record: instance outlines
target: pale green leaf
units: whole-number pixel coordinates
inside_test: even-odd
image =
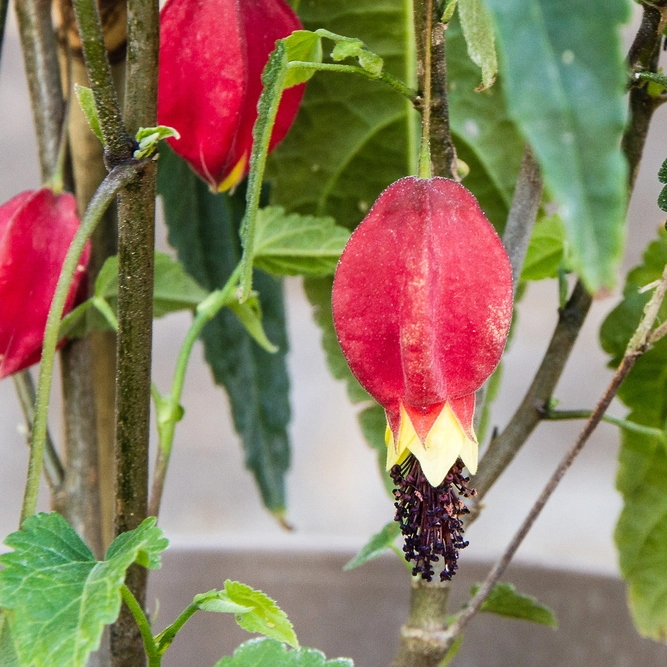
[[[236,615],[236,621],[245,631],[260,633],[266,636],[288,644],[294,647],[298,647],[298,641],[292,625],[287,616],[277,605],[274,601],[262,592],[241,583],[228,580],[225,583],[224,591],[231,602],[251,609],[251,611]]]
[[[367,544],[361,549],[359,553],[355,556],[344,566],[343,570],[351,570],[381,556],[388,551],[400,534],[400,526],[397,522],[393,521],[384,526],[380,531],[372,536]]]
[[[621,47],[620,28],[628,18],[629,4],[624,0],[559,0],[486,0],[495,20],[503,84],[510,110],[536,155],[546,187],[559,206],[558,211],[564,222],[571,248],[574,268],[592,293],[613,286],[622,251],[627,192],[627,166],[621,150],[621,141],[626,119],[626,68]]]
[[[477,88],[478,92],[490,87],[494,83],[498,69],[498,65],[495,44],[493,21],[484,0],[459,0],[458,8],[461,25],[467,45],[468,53],[471,59],[482,71],[482,84]]]
[[[285,44],[288,62],[295,62],[293,61],[319,63],[322,61],[322,53],[321,38],[316,34],[310,31],[304,30],[293,31],[291,35],[283,40]],[[315,72],[310,69],[295,69],[289,68],[284,85],[284,89],[303,83],[310,79]]]
[[[39,667],[84,667],[90,652],[98,649],[104,626],[113,622],[119,613],[121,601],[120,589],[124,582],[127,568],[134,562],[150,568],[160,567],[160,554],[169,544],[155,524],[155,518],[147,518],[137,529],[120,535],[110,546],[104,561],[98,563],[89,549],[60,515],[53,513],[34,515],[23,522],[21,530],[9,535],[4,543],[15,551],[0,556],[0,563],[5,567],[0,572],[0,606],[12,612],[12,632],[21,664]]]
[[[557,629],[558,623],[553,611],[547,607],[537,602],[536,598],[518,592],[512,584],[500,582],[496,584],[482,606],[481,611],[495,614],[503,617],[529,621]],[[479,583],[471,590],[471,595],[475,595],[479,587]]]
[[[145,128],[141,127],[137,132],[135,138],[139,146],[133,153],[133,157],[137,160],[148,157],[156,151],[159,141],[172,137],[180,140],[180,135],[176,129],[168,126],[163,126],[158,126]]]
[[[566,246],[565,229],[561,219],[558,215],[554,215],[540,220],[534,226],[521,274],[521,280],[539,280],[556,277],[559,269],[564,259]]]
[[[212,590],[207,593],[196,595],[193,601],[196,606],[201,610],[210,612],[223,613],[243,614],[252,611],[252,607],[240,605],[230,600],[225,591]]]
[[[229,307],[235,314],[255,341],[265,350],[270,353],[276,353],[279,348],[272,343],[268,338],[262,324],[261,305],[256,295],[252,294],[249,298],[242,303],[234,301],[229,304]]]
[[[336,225],[333,218],[294,214],[286,214],[282,207],[273,206],[261,209],[258,213],[254,251],[254,263],[256,267],[273,274],[284,275],[305,275],[318,277],[332,274],[349,236],[349,231],[342,227]]]
[[[353,667],[353,660],[342,658],[328,660],[321,652],[311,648],[302,647],[296,650],[289,650],[281,643],[272,639],[264,638],[258,638],[244,643],[236,649],[233,656],[223,658],[216,663],[215,667]]]
[[[90,88],[75,84],[74,89],[77,99],[88,124],[93,132],[104,146],[104,140],[96,107],[93,92]]]
[[[441,19],[441,23],[447,24],[453,17],[458,4],[458,0],[446,0],[443,10],[443,13]]]

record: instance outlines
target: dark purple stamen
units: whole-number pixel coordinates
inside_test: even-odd
[[[469,543],[463,539],[463,524],[459,517],[469,512],[461,498],[469,498],[476,492],[465,485],[470,480],[462,474],[463,464],[459,458],[441,484],[433,488],[424,475],[418,460],[411,453],[402,464],[393,466],[390,473],[396,487],[394,491],[396,512],[395,520],[399,522],[405,540],[403,549],[406,561],[414,563],[413,573],[430,582],[434,574],[433,563],[443,560],[443,568],[440,574],[440,581],[450,580],[457,569],[458,550],[466,547]]]

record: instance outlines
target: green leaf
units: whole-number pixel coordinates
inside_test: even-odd
[[[621,138],[626,120],[625,87],[626,76],[619,31],[628,18],[628,3],[623,0],[593,0],[583,3],[578,0],[486,0],[496,23],[505,92],[512,113],[532,147],[539,162],[546,187],[557,202],[573,253],[574,267],[590,291],[613,286],[622,250],[624,221],[626,212],[627,168],[621,149]]]
[[[241,605],[231,601],[225,591],[212,590],[206,593],[195,596],[193,602],[200,610],[218,613],[225,613],[242,614],[252,611],[252,607]]]
[[[667,504],[667,454],[664,439],[622,429],[617,486],[623,497],[624,506],[615,531],[615,539],[618,550],[621,574],[628,584],[628,595],[631,614],[639,632],[645,636],[665,642],[667,638]],[[667,233],[662,231],[659,239],[648,246],[643,257],[643,263],[628,274],[622,302],[608,315],[601,328],[600,336],[603,347],[610,356],[610,365],[617,366],[624,353],[625,349],[641,318],[643,309],[650,296],[650,291],[640,293],[640,289],[660,277],[667,262]],[[662,339],[637,360],[629,375],[619,389],[618,396],[631,410],[627,420],[664,431],[667,420],[667,340]],[[666,321],[667,306],[663,303],[657,321]]]
[[[289,465],[289,443],[287,429],[290,417],[289,386],[285,357],[287,350],[282,284],[260,271],[256,271],[254,284],[259,293],[263,325],[268,339],[280,349],[278,353],[270,354],[257,345],[231,310],[223,309],[204,329],[202,336],[207,361],[211,367],[216,383],[225,387],[229,396],[235,428],[242,438],[246,464],[256,477],[266,507],[278,515],[285,510],[284,476]],[[212,194],[179,157],[162,144],[158,170],[158,190],[163,199],[170,244],[176,248],[180,261],[199,284],[210,290],[222,288],[237,265],[240,257],[238,226],[243,215],[245,194],[240,186],[232,198],[225,194]]]
[[[247,331],[252,337],[263,349],[272,354],[277,352],[279,348],[271,343],[266,334],[262,325],[261,303],[256,295],[252,295],[242,303],[236,302],[230,303],[229,307],[237,316]]]
[[[464,634],[460,634],[455,640],[445,656],[438,667],[446,667],[451,664],[452,660],[458,655],[462,646],[464,638]]]
[[[361,549],[359,553],[355,556],[344,566],[343,570],[351,570],[379,557],[389,550],[400,534],[400,526],[397,522],[393,521],[384,526],[380,531],[372,536],[367,544]]]
[[[467,45],[468,53],[471,59],[482,71],[482,84],[475,90],[479,92],[490,87],[494,83],[498,69],[498,65],[495,44],[493,21],[484,0],[460,0],[458,4],[459,15],[462,29]]]
[[[554,214],[553,216],[544,218],[537,222],[534,226],[521,274],[520,280],[539,280],[556,277],[559,269],[564,260],[566,244],[565,229],[562,221],[558,215]]]
[[[249,632],[255,632],[288,644],[296,648],[299,644],[292,625],[287,616],[272,599],[260,591],[238,582],[226,580],[224,589],[229,601],[252,610],[235,615],[239,626]]]
[[[482,606],[481,611],[495,614],[503,617],[529,621],[557,629],[558,623],[553,611],[547,607],[538,603],[534,597],[517,592],[512,584],[500,582],[496,584]],[[480,584],[476,584],[471,591],[471,596],[475,596]]]
[[[336,34],[324,29],[320,29],[316,31],[318,35],[335,41],[335,46],[331,54],[332,61],[339,62],[348,58],[356,58],[363,69],[376,76],[380,76],[384,66],[384,62],[382,58],[376,54],[368,50],[361,40],[354,37],[348,37]]]
[[[447,24],[453,17],[458,4],[458,0],[446,0],[443,10],[443,13],[441,19],[441,23]]]
[[[141,127],[137,132],[135,138],[139,145],[138,149],[134,151],[133,156],[137,160],[148,157],[156,152],[159,141],[172,137],[180,140],[180,135],[176,129],[168,126],[161,126],[145,128]]]
[[[87,122],[93,132],[104,146],[105,144],[94,98],[93,91],[87,87],[75,83],[74,91]]]
[[[284,208],[272,206],[260,210],[258,214],[254,253],[254,263],[256,267],[273,274],[282,275],[306,275],[319,277],[333,274],[340,255],[350,234],[347,229],[337,226],[333,218],[293,214],[285,214]]]
[[[293,31],[291,35],[283,40],[286,48],[287,58],[289,62],[297,61],[318,63],[322,62],[322,53],[321,38],[316,34],[310,31],[304,30]],[[306,82],[312,77],[315,71],[307,69],[289,69],[284,84],[284,89]]]
[[[4,667],[21,667],[19,662],[17,653],[10,626],[10,612],[4,610],[0,610],[0,664]]]
[[[244,643],[237,648],[232,657],[225,657],[216,663],[215,667],[353,667],[353,662],[348,659],[340,658],[328,661],[321,652],[314,649],[302,647],[296,650],[289,650],[281,643],[272,639],[258,638]]]
[[[662,189],[662,190],[659,196],[658,201],[658,205],[663,211],[667,211],[667,186]],[[658,174],[658,178],[661,183],[667,183],[667,158],[663,163],[660,169]]]
[[[5,567],[0,572],[0,605],[12,612],[12,632],[21,664],[39,667],[77,667],[85,665],[89,653],[99,647],[104,626],[113,622],[119,613],[121,601],[120,589],[124,582],[127,568],[135,562],[150,568],[157,568],[160,564],[160,554],[169,544],[155,524],[155,518],[148,518],[135,530],[120,535],[110,546],[104,561],[97,562],[92,553],[62,517],[56,513],[34,515],[23,522],[21,530],[10,534],[4,542],[15,551],[0,556],[0,563]]]

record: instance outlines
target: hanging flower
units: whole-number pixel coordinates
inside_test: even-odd
[[[475,394],[497,366],[508,335],[512,311],[512,287],[511,268],[504,247],[471,193],[458,183],[443,178],[421,179],[410,177],[399,180],[386,189],[352,235],[342,255],[334,281],[332,301],[335,328],[348,365],[363,387],[384,407],[387,418],[387,466],[396,484],[396,516],[404,530],[406,559],[415,561],[414,573],[430,580],[433,575],[432,563],[444,558],[441,579],[449,579],[456,568],[458,549],[464,547],[460,515],[468,511],[460,497],[469,497],[463,465],[474,475],[478,461],[478,445],[473,426]]]
[[[0,379],[13,374],[39,361],[48,312],[67,251],[80,223],[77,213],[75,197],[68,193],[57,194],[45,187],[38,190],[22,192],[0,207]],[[71,309],[88,263],[90,249],[87,245],[78,264],[65,307],[65,313]]]
[[[168,139],[170,146],[189,163],[193,170],[215,189],[223,191],[233,187],[247,174],[252,143],[252,129],[257,117],[257,105],[262,89],[261,74],[276,41],[303,27],[298,18],[284,0],[169,0],[161,13],[161,35],[158,104],[158,122],[174,128],[181,134],[180,140]],[[304,90],[304,84],[285,90],[279,107],[269,148],[270,151],[285,137],[295,119]]]

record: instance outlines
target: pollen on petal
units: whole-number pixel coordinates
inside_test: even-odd
[[[422,446],[413,424],[403,405],[401,405],[400,416],[400,421],[397,438],[395,438],[388,423],[385,436],[385,441],[387,445],[387,457],[386,470],[389,471],[395,465],[403,462],[413,447]]]
[[[435,488],[441,483],[458,458],[462,457],[469,470],[473,472],[471,465],[476,471],[477,453],[477,443],[469,438],[449,406],[447,402],[427,435],[423,445],[418,442],[416,447],[411,447],[411,451],[419,461],[425,476]]]

